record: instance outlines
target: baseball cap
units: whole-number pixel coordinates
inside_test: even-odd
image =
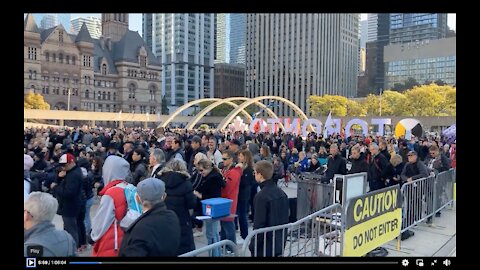
[[[68,153],[67,154],[63,154],[60,158],[59,160],[59,164],[66,164],[71,162],[75,160],[75,158],[72,154]]]
[[[240,141],[237,139],[233,139],[232,141],[231,139],[231,144],[235,144],[239,146],[241,145]]]
[[[163,181],[156,178],[151,177],[141,181],[137,186],[137,192],[139,196],[142,200],[153,201],[161,199],[162,197],[165,193],[165,184]]]
[[[410,152],[406,155],[408,156],[415,155],[416,157],[417,153],[417,152],[413,150],[412,151],[408,151]]]
[[[31,169],[32,166],[33,168],[34,163],[33,158],[29,155],[24,154],[24,170],[27,171]]]

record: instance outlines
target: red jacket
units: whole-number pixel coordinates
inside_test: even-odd
[[[92,256],[105,257],[117,257],[124,234],[124,230],[120,228],[120,222],[126,214],[127,210],[127,204],[124,193],[124,189],[120,187],[116,187],[117,184],[124,182],[123,180],[114,180],[109,183],[100,191],[99,196],[109,196],[113,199],[115,220],[117,221],[115,227],[115,221],[112,223],[106,232],[99,240],[95,242],[92,252]],[[109,213],[105,213],[106,216]]]
[[[227,170],[222,170],[222,174],[226,182],[226,186],[221,190],[221,194],[222,198],[225,198],[233,200],[230,211],[231,216],[221,219],[223,221],[234,221],[234,217],[231,215],[235,215],[237,206],[238,196],[240,181],[243,172],[241,167],[232,167]]]

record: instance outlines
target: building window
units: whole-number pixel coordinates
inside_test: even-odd
[[[150,99],[151,101],[155,101],[155,97],[156,91],[155,86],[152,85],[150,88],[149,93],[150,91]]]
[[[106,93],[104,90],[102,94],[102,99],[105,100],[106,100]]]
[[[33,60],[37,60],[37,48],[32,47],[28,47],[28,59]]]
[[[33,79],[36,80],[36,72],[34,69],[33,74]]]
[[[45,54],[45,60],[48,61],[49,61],[49,54],[47,51]]]
[[[107,94],[107,99],[110,100],[111,100],[111,94],[109,91]]]
[[[75,65],[76,65],[76,57],[74,56],[72,56],[72,64]]]
[[[64,42],[63,35],[63,31],[59,31],[59,42],[62,43]]]
[[[102,64],[102,73],[103,75],[107,75],[107,65],[106,64]]]
[[[88,99],[89,99],[89,92],[88,88],[85,92],[85,98]]]
[[[147,57],[145,56],[140,56],[140,66],[142,67],[146,67],[147,59]]]
[[[130,99],[134,99],[135,97],[135,92],[136,88],[134,84],[132,83],[131,83],[128,88],[129,88],[129,97]]]
[[[33,71],[31,70],[29,70],[29,79],[32,79],[33,77]]]
[[[59,62],[62,63],[63,63],[63,55],[61,52],[59,55]]]
[[[52,55],[53,62],[56,62],[56,55],[54,52]]]
[[[70,57],[68,54],[66,57],[66,64],[70,64]]]
[[[113,99],[115,102],[116,98],[116,92],[114,92],[113,95]]]
[[[154,106],[150,106],[150,114],[155,114],[156,112],[156,110]]]

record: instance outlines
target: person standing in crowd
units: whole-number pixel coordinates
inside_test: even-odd
[[[24,154],[24,201],[27,199],[31,191],[31,184],[30,169],[33,167],[34,163],[33,158],[28,155]]]
[[[124,231],[120,226],[120,221],[125,217],[127,210],[127,204],[123,188],[117,187],[120,184],[126,185],[128,183],[125,180],[130,173],[130,166],[125,159],[115,156],[111,156],[106,159],[102,169],[102,176],[105,186],[99,193],[101,197],[100,203],[96,214],[92,221],[91,241],[95,242],[92,252],[92,256],[97,257],[114,257],[118,256],[119,247],[124,235]]]
[[[237,244],[242,244],[244,239],[248,236],[248,215],[249,203],[251,191],[251,187],[253,183],[256,183],[253,173],[253,159],[252,155],[250,151],[246,149],[238,151],[238,156],[239,164],[242,169],[242,175],[240,179],[240,183],[238,197],[237,210],[238,220],[240,231],[240,235],[243,240],[237,240]]]
[[[175,159],[178,160],[185,161],[184,154],[183,155],[182,140],[176,137],[172,139],[172,150],[169,154],[169,156],[166,160],[167,163]]]
[[[180,226],[181,237],[179,249],[176,255],[180,255],[191,251],[195,249],[195,246],[192,229],[191,217],[189,210],[194,208],[196,203],[196,198],[193,192],[192,183],[188,180],[190,176],[187,171],[186,164],[183,160],[173,159],[172,161],[168,162],[160,172],[159,177],[165,184],[167,196],[165,200],[165,203],[168,209],[174,211],[178,218]]]
[[[410,150],[408,146],[408,145],[407,141],[402,141],[399,148],[399,154],[402,158],[403,162],[404,161],[408,160],[408,154]]]
[[[426,158],[425,163],[428,169],[435,175],[436,175],[441,172],[448,171],[450,168],[450,163],[449,159],[444,155],[446,154],[441,153],[438,147],[439,146],[432,145],[429,149],[429,156]]]
[[[196,204],[194,208],[193,212],[191,216],[192,224],[192,228],[195,231],[193,235],[194,237],[198,237],[203,235],[202,229],[203,225],[203,221],[201,220],[196,219],[196,216],[202,216],[203,212],[202,205],[200,200],[196,200]],[[198,162],[203,159],[208,159],[206,155],[202,153],[197,153],[195,157],[194,158],[194,164],[193,173],[190,179],[191,184],[192,182],[192,187],[194,191],[198,189],[198,188],[202,182],[203,178],[201,173],[198,170]]]
[[[273,160],[273,167],[274,171],[272,179],[275,184],[277,184],[279,179],[281,179],[284,177],[285,173],[283,165],[281,160],[280,157],[274,157]]]
[[[346,160],[341,156],[339,152],[338,145],[334,143],[330,145],[330,156],[328,157],[327,166],[327,170],[326,170],[324,182],[328,182],[333,178],[335,174],[339,174],[343,175],[347,174],[346,164]]]
[[[217,198],[221,197],[221,190],[224,185],[223,177],[218,170],[210,160],[206,159],[201,159],[198,163],[197,169],[202,176],[202,180],[200,184],[194,192],[194,194],[199,200],[203,200],[213,198]],[[207,243],[209,245],[219,241],[219,221],[209,221],[205,222]],[[214,249],[211,254],[214,258],[220,256],[220,249]]]
[[[45,170],[46,167],[48,166],[47,163],[44,158],[44,153],[42,152],[38,152],[40,153],[36,153],[33,158],[34,162],[33,167],[32,166],[31,170],[37,172]]]
[[[140,148],[136,148],[133,152],[132,157],[131,169],[132,175],[132,184],[136,186],[141,181],[147,177],[147,167],[145,163],[145,160],[146,154],[144,150]]]
[[[209,138],[208,145],[208,149],[207,156],[218,168],[219,166],[219,165],[222,161],[222,156],[221,152],[217,149],[217,142],[216,138],[212,136],[212,137]]]
[[[228,145],[228,150],[232,152],[233,156],[233,162],[236,163],[238,162],[238,152],[240,149],[241,143],[240,141],[236,139],[232,139],[230,142],[229,147]]]
[[[311,172],[313,173],[317,171],[321,166],[321,164],[319,163],[317,154],[316,153],[312,155],[311,158],[308,163],[309,164],[307,169],[306,172]]]
[[[230,216],[221,219],[221,233],[220,231],[221,241],[226,239],[230,240],[234,243],[236,243],[236,236],[235,229],[234,216],[237,211],[237,207],[238,195],[239,191],[240,179],[242,175],[242,170],[241,165],[237,166],[233,161],[233,153],[227,150],[222,153],[222,159],[224,166],[221,171],[225,184],[221,191],[221,197],[232,200],[232,204],[230,210]]]
[[[380,153],[385,156],[384,157],[387,159],[388,162],[390,160],[391,156],[387,148],[387,142],[386,144],[385,140],[382,140],[379,144]]]
[[[77,217],[82,213],[82,207],[84,213],[85,201],[82,201],[83,174],[80,167],[76,166],[75,157],[71,154],[64,154],[60,157],[59,162],[62,170],[58,173],[58,177],[55,182],[51,183],[50,187],[53,195],[57,198],[59,205],[57,214],[61,215],[64,224],[64,228],[73,238],[77,244],[77,248],[80,248],[79,235],[79,224],[77,224]]]
[[[270,148],[266,145],[262,145],[260,148],[260,154],[261,160],[265,160],[271,162],[272,162],[272,157],[270,152]]]
[[[403,182],[411,182],[418,179],[426,177],[428,177],[428,172],[427,168],[423,162],[419,162],[418,157],[418,155],[416,151],[410,151],[408,154],[408,162],[403,169],[401,174],[401,178]]]
[[[395,154],[391,156],[390,162],[392,165],[394,169],[393,175],[391,180],[387,184],[387,186],[392,186],[398,184],[402,185],[401,176],[401,172],[402,172],[405,165],[402,158],[399,154]]]
[[[130,164],[132,163],[132,158],[134,147],[132,142],[126,142],[123,146],[124,155],[124,159]]]
[[[199,136],[195,136],[192,138],[191,145],[192,151],[192,155],[188,164],[187,168],[189,173],[191,174],[194,166],[193,163],[194,158],[196,154],[200,152],[205,154],[207,153],[205,148],[201,147],[201,139]]]
[[[28,256],[28,249],[34,246],[41,246],[43,250],[42,257],[71,257],[76,256],[76,242],[70,234],[64,230],[57,230],[52,222],[58,207],[58,202],[51,194],[40,192],[32,192],[28,198],[24,203],[24,257]]]
[[[137,189],[137,201],[141,203],[143,214],[133,223],[126,230],[120,248],[119,257],[173,257],[178,255],[181,238],[181,231],[179,221],[174,211],[168,209],[165,203],[166,195],[165,190],[166,188],[164,182],[156,178],[147,178],[138,184]]]
[[[261,160],[259,147],[257,143],[256,143],[253,142],[248,145],[248,149],[249,149],[253,157],[253,161],[254,163],[259,161]]]
[[[360,145],[356,145],[351,148],[351,159],[352,165],[350,169],[347,174],[352,174],[364,172],[368,172],[368,164],[365,159],[364,155],[360,151]]]
[[[287,195],[271,180],[273,175],[273,166],[271,162],[265,161],[260,161],[255,164],[254,168],[255,179],[260,184],[261,190],[254,198],[255,209],[253,229],[257,229],[286,224],[289,222],[289,214],[288,216],[289,203]],[[258,235],[256,241],[251,241],[249,247],[252,257],[277,257],[283,255],[283,250],[286,240],[286,232],[281,230],[277,230],[273,240],[272,232],[268,232],[265,237],[263,233]],[[264,251],[265,244],[265,253]]]
[[[153,148],[151,149],[151,153],[149,156],[149,177],[152,177],[159,178],[158,173],[162,170],[165,165],[165,156],[163,152],[164,151],[159,148]]]
[[[280,156],[280,158],[284,168],[284,172],[287,172],[288,167],[289,163],[289,159],[287,154],[287,150],[283,150],[285,151],[281,151]]]
[[[368,174],[368,179],[370,191],[374,191],[385,187],[386,181],[387,179],[391,179],[393,172],[391,169],[391,165],[384,155],[379,152],[379,146],[373,142],[369,144],[369,148],[371,155],[369,159]]]

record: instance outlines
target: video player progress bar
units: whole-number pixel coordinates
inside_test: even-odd
[[[374,261],[376,262],[366,262],[362,261],[356,262],[350,262],[328,261],[320,261],[294,262],[296,261],[288,262],[283,261],[281,262],[256,262],[234,261],[225,261],[219,262],[211,261],[207,262],[195,261],[184,261],[186,262],[178,261],[173,261],[151,262],[130,262],[132,261],[122,262],[117,261],[115,262],[69,262],[69,264],[101,264],[105,265],[128,264],[236,264],[240,263],[245,264],[371,264],[378,264],[380,265],[385,264],[389,264],[393,265],[395,264],[399,264],[399,262],[386,261],[384,262]]]

